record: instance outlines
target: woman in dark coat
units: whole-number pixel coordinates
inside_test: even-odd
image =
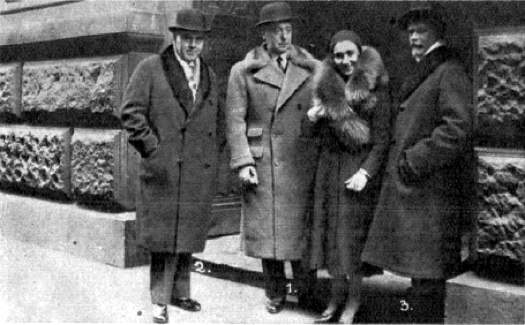
[[[321,146],[321,153],[316,176],[314,212],[310,242],[309,257],[310,267],[314,269],[327,268],[332,278],[331,298],[328,306],[316,323],[334,322],[340,316],[342,322],[351,323],[359,305],[362,268],[360,257],[367,235],[376,203],[381,181],[381,171],[388,149],[389,141],[390,109],[387,85],[388,77],[379,53],[371,47],[362,46],[359,36],[351,31],[342,30],[333,36],[330,45],[330,53],[317,70],[314,76],[314,104],[307,114],[312,122],[317,121]]]

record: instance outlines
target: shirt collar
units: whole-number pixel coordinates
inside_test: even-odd
[[[428,54],[436,49],[445,45],[445,42],[441,40],[439,40],[432,45],[431,45],[425,53],[424,56],[428,55]]]

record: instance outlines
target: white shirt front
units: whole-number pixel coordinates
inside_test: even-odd
[[[272,57],[272,59],[275,64],[278,68],[284,72],[285,71],[287,66],[287,62],[288,58],[287,57],[287,53],[283,53],[285,54],[280,54],[282,55]],[[280,58],[281,60],[280,65],[278,59]]]
[[[199,86],[200,78],[200,58],[199,58],[192,62],[188,62],[182,59],[177,53],[174,46],[175,56],[182,68],[187,79],[189,88],[192,92],[193,97],[193,101],[195,101],[197,91]]]
[[[445,45],[445,42],[441,40],[439,40],[437,41],[429,47],[423,56],[418,58],[418,57],[415,58],[416,62],[420,62],[422,59],[422,58],[430,53],[436,49]]]

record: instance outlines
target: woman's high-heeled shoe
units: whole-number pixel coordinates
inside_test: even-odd
[[[328,306],[322,313],[319,317],[314,320],[315,325],[316,324],[322,324],[337,323],[338,320],[341,313],[342,305],[343,304],[338,304],[334,302],[330,302]]]

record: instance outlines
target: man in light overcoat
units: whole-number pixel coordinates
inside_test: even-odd
[[[475,196],[476,162],[473,146],[474,109],[472,104],[471,82],[452,50],[442,41],[445,26],[441,16],[431,7],[413,8],[400,19],[400,27],[407,31],[414,64],[414,68],[404,81],[397,95],[397,113],[385,177],[379,201],[362,258],[366,262],[412,278],[412,297],[415,304],[410,306],[416,322],[442,322],[445,279],[457,273],[461,262],[461,237],[472,223]],[[420,318],[425,310],[430,308],[433,318]]]
[[[284,261],[291,261],[300,304],[306,304],[314,277],[314,273],[305,271],[301,262],[305,246],[305,235],[306,219],[311,210],[313,183],[317,158],[317,150],[306,113],[311,104],[311,79],[313,66],[306,63],[315,60],[306,50],[292,44],[293,24],[294,17],[288,4],[278,2],[265,5],[261,10],[258,25],[264,40],[263,44],[251,50],[244,59],[233,66],[229,77],[226,109],[227,139],[231,149],[231,168],[237,171],[244,186],[242,232],[245,253],[252,257],[261,258],[265,278],[266,308],[271,314],[282,310],[288,290],[284,270]]]
[[[153,320],[158,323],[168,323],[167,305],[171,304],[189,311],[200,311],[200,303],[190,298],[190,274],[192,253],[203,251],[210,222],[212,200],[214,195],[217,169],[217,122],[220,116],[215,75],[211,69],[200,57],[205,41],[205,36],[210,30],[209,23],[201,12],[191,9],[182,9],[168,26],[173,35],[173,43],[161,52],[140,62],[134,72],[124,95],[121,111],[122,126],[128,131],[130,144],[135,147],[141,157],[139,169],[140,187],[137,203],[137,235],[140,244],[151,252],[150,288],[153,307]]]

